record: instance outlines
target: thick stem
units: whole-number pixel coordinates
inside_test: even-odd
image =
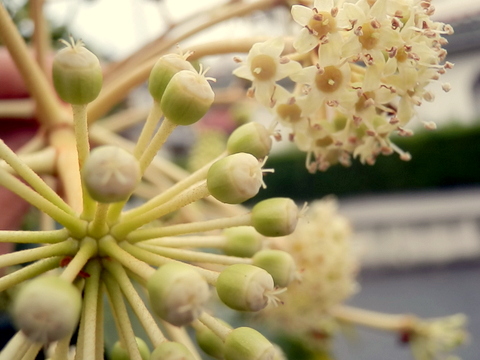
[[[20,360],[25,354],[28,350],[30,345],[32,344],[25,336],[21,331],[18,331],[10,340],[7,344],[2,350],[0,354],[0,360]]]
[[[82,237],[85,232],[86,223],[74,216],[67,213],[40,195],[15,177],[4,170],[0,170],[0,185],[5,187],[19,196],[40,210],[46,213],[58,222],[70,230],[72,235]]]
[[[133,243],[168,236],[174,236],[222,229],[239,226],[247,226],[251,225],[251,213],[245,214],[227,218],[216,219],[198,222],[194,222],[186,224],[179,224],[157,228],[141,229],[131,232],[126,238],[128,242]]]
[[[152,253],[181,261],[200,263],[207,263],[227,265],[240,264],[252,264],[252,258],[246,258],[224,255],[203,252],[181,249],[177,249],[165,247],[150,245],[143,243],[137,244],[137,246]]]
[[[93,238],[87,237],[81,241],[80,246],[73,259],[69,262],[67,266],[60,276],[62,278],[70,282],[73,282],[79,273],[91,257],[92,258],[96,253],[97,251],[97,243]]]
[[[226,152],[214,160],[205,165],[198,170],[175,183],[172,187],[163,192],[152,199],[132,210],[125,212],[122,218],[123,221],[127,221],[159,206],[170,200],[182,192],[195,184],[200,181],[206,179],[208,171],[212,163],[225,156]]]
[[[50,144],[57,150],[56,171],[60,179],[67,202],[77,213],[81,213],[83,209],[82,186],[78,159],[75,142],[75,135],[70,126],[59,126],[51,129],[49,138]]]
[[[122,344],[127,351],[131,360],[142,360],[138,347],[135,336],[122,295],[120,288],[110,275],[105,273],[102,277],[106,286],[108,294],[110,300],[117,319],[118,330],[123,336],[123,344]]]
[[[100,238],[108,233],[107,219],[107,215],[110,204],[98,203],[97,206],[95,215],[92,222],[89,225],[89,234],[96,238]]]
[[[123,242],[121,245],[123,249],[135,257],[151,265],[159,267],[167,263],[172,262],[177,262],[179,261],[170,258],[155,254],[140,248],[138,246]],[[200,274],[212,285],[216,283],[218,277],[218,273],[214,271],[209,270],[196,266],[187,263],[183,263],[189,266]]]
[[[205,181],[195,186],[188,189],[181,193],[176,197],[156,208],[146,212],[128,221],[127,220],[123,220],[118,224],[112,227],[111,232],[117,239],[123,239],[126,235],[142,226],[151,222],[165,215],[173,212],[187,205],[210,195]]]
[[[150,141],[155,131],[155,129],[159,121],[162,116],[162,110],[159,102],[153,100],[153,104],[151,108],[147,119],[143,127],[140,135],[137,141],[134,152],[134,156],[138,159],[140,159],[147,148]]]
[[[72,105],[76,149],[77,149],[78,162],[79,170],[81,171],[89,155],[90,149],[88,131],[87,115],[86,110],[87,105],[83,104],[84,105]],[[95,211],[95,201],[90,196],[82,182],[83,208],[82,217],[90,221]]]
[[[105,260],[102,262],[109,272],[115,279],[119,285],[123,293],[146,332],[154,347],[156,347],[162,342],[166,341],[165,337],[162,333],[150,312],[145,305],[142,299],[137,292],[131,282],[122,266],[119,263],[112,261]]]
[[[203,236],[193,236],[171,237],[167,237],[145,241],[144,244],[174,248],[190,247],[197,248],[222,248],[226,245],[226,240],[225,236],[220,235],[216,236],[208,235]]]
[[[108,256],[112,258],[120,263],[125,267],[144,280],[148,280],[155,271],[154,269],[144,262],[136,258],[120,247],[114,239],[110,236],[106,236],[99,241],[99,251],[101,256]]]
[[[224,341],[229,333],[233,330],[231,329],[220,322],[212,316],[205,312],[203,312],[198,319],[201,323],[207,327],[219,337]]]
[[[0,231],[0,242],[21,243],[47,243],[52,244],[61,242],[65,240],[69,237],[68,230],[64,228],[63,229],[47,231],[10,231],[4,230]]]
[[[193,343],[185,328],[186,327],[178,327],[171,324],[165,321],[161,320],[161,322],[168,334],[170,339],[177,342],[181,343],[187,347],[192,354],[196,360],[201,360],[202,358],[198,352],[196,347]]]
[[[0,292],[1,292],[24,281],[39,275],[45,272],[58,267],[60,264],[61,256],[57,256],[37,261],[14,272],[4,276],[0,278]]]
[[[166,118],[165,117],[159,128],[153,137],[151,141],[142,153],[139,160],[140,162],[141,173],[143,174],[147,168],[150,164],[166,141],[169,136],[172,132],[177,126],[177,125]]]
[[[86,279],[84,293],[84,318],[85,324],[83,329],[85,333],[83,337],[84,344],[83,349],[83,355],[84,359],[95,359],[96,355],[96,341],[95,337],[97,332],[96,329],[97,323],[96,319],[98,306],[97,305],[100,282],[100,278],[101,268],[100,264],[96,259],[87,265],[86,270],[90,276]]]
[[[18,251],[11,253],[0,255],[0,268],[38,260],[41,259],[50,257],[55,256],[73,255],[77,251],[78,247],[78,242],[74,240],[70,239],[60,243],[51,245],[41,246],[36,248]]]
[[[340,321],[358,325],[361,325],[382,330],[396,332],[405,331],[409,329],[413,329],[417,321],[414,316],[405,314],[396,315],[388,314],[356,308],[344,305],[340,305],[333,308],[330,312],[336,319]]]
[[[11,55],[24,80],[29,92],[36,101],[39,111],[39,119],[42,124],[49,126],[65,122],[65,113],[52,87],[49,83],[45,75],[31,56],[26,44],[17,30],[15,25],[8,14],[3,4],[0,4],[0,37]]]
[[[6,161],[16,172],[19,175],[41,195],[47,200],[68,214],[75,215],[75,213],[70,206],[69,206],[51,188],[31,169],[0,139],[0,157]]]

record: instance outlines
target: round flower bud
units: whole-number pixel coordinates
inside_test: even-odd
[[[243,311],[258,311],[266,307],[269,301],[269,292],[274,291],[274,282],[272,276],[264,270],[255,266],[247,264],[236,264],[228,267],[219,274],[216,284],[217,292],[223,303],[233,309]]]
[[[69,44],[54,56],[52,68],[53,83],[56,91],[62,100],[73,105],[84,105],[90,103],[97,97],[101,90],[103,78],[102,71],[98,58],[91,52],[84,47],[81,41],[74,43],[72,39],[72,44]]]
[[[155,101],[160,102],[166,88],[172,77],[178,72],[182,70],[186,70],[195,71],[193,65],[182,56],[178,54],[168,54],[159,58],[150,72],[148,83],[148,88],[151,95]]]
[[[245,327],[241,327],[231,331],[227,336],[225,340],[225,360],[274,360],[276,355],[275,347],[260,333],[252,328]]]
[[[202,311],[203,306],[209,298],[209,288],[205,279],[197,272],[188,265],[181,263],[172,262],[162,266],[152,275],[148,281],[147,287],[152,308],[157,315],[164,320],[176,326],[182,326],[188,324],[197,318]]]
[[[239,127],[231,134],[227,142],[227,150],[230,154],[243,152],[251,154],[259,159],[263,158],[269,154],[272,146],[272,139],[268,130],[265,126],[255,122],[250,122]]]
[[[201,328],[197,329],[195,334],[196,340],[200,348],[207,354],[215,359],[224,360],[224,343],[221,338],[206,326],[202,326]],[[221,323],[230,329],[232,327],[224,321],[220,319],[216,319]]]
[[[161,99],[160,106],[166,118],[175,124],[180,125],[190,125],[201,119],[208,111],[214,100],[214,93],[205,76],[194,71],[188,70],[182,70],[175,74],[171,79],[167,86]]]
[[[264,236],[275,237],[289,235],[295,230],[298,219],[298,208],[295,204],[294,201],[288,198],[272,198],[260,202],[253,207],[252,212],[252,224],[257,231]]]
[[[279,250],[263,250],[256,253],[253,257],[253,265],[257,266],[267,271],[273,278],[275,286],[282,287],[286,287],[295,278],[296,270],[294,259],[289,253]]]
[[[129,360],[131,359],[128,352],[126,348],[125,349],[119,340],[114,345],[110,353],[110,360]],[[135,337],[135,338],[142,360],[149,360],[150,356],[150,351],[147,344],[141,338]]]
[[[81,295],[77,288],[69,282],[61,278],[52,276],[47,276],[34,279],[26,283],[19,291],[15,299],[13,306],[13,319],[18,328],[32,341],[46,344],[55,341],[57,341],[69,335],[73,334],[78,324],[82,302]]]
[[[167,341],[160,344],[152,353],[149,360],[194,360],[196,359],[188,349],[186,346],[181,343],[171,341]]]
[[[253,155],[244,153],[238,153],[226,157],[215,162],[209,169],[207,176],[207,186],[210,194],[220,201],[229,204],[239,204],[251,198],[257,194],[263,183],[263,176],[261,164]]]
[[[223,248],[223,252],[228,255],[232,256],[243,257],[250,257],[260,250],[262,246],[262,236],[253,228],[249,226],[240,226],[227,229],[222,232],[225,237],[225,244]]]
[[[91,152],[82,169],[82,177],[86,188],[93,199],[99,202],[106,203],[116,202],[126,200],[134,190],[140,180],[141,174],[139,162],[133,155],[120,147],[107,145],[96,148]]]

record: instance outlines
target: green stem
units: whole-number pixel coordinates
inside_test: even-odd
[[[216,159],[210,162],[192,174],[181,180],[177,182],[171,187],[157,196],[143,204],[135,208],[124,213],[122,220],[127,221],[139,215],[155,208],[163,204],[179,194],[201,180],[205,180],[209,169],[212,163],[225,156],[226,152],[220,156]]]
[[[45,231],[22,231],[18,230],[14,231],[0,230],[0,242],[21,243],[47,243],[52,244],[64,241],[69,237],[68,230],[64,228],[59,230]]]
[[[53,355],[52,360],[63,360],[68,359],[68,356],[70,351],[70,347],[71,337],[73,336],[68,336],[57,342],[57,343],[54,354]]]
[[[144,243],[150,245],[161,246],[173,248],[191,247],[196,248],[222,248],[225,246],[226,240],[225,236],[220,235],[216,236],[208,235],[203,236],[193,236],[171,237],[166,237],[150,240],[145,241]]]
[[[398,315],[381,313],[379,312],[366,310],[344,305],[340,305],[333,308],[330,312],[337,320],[352,324],[361,325],[382,330],[396,332],[414,328],[414,324],[417,322],[416,318],[410,315],[402,314]]]
[[[84,293],[84,319],[85,323],[84,328],[85,333],[83,337],[84,344],[83,349],[83,355],[84,359],[95,359],[96,355],[96,338],[95,340],[97,322],[96,318],[97,314],[97,305],[100,282],[100,277],[101,267],[99,262],[95,260],[88,262],[86,269],[90,276],[86,279]]]
[[[144,225],[149,223],[165,215],[173,212],[191,203],[210,195],[205,181],[193,187],[188,189],[180,194],[176,197],[154,209],[153,209],[135,217],[128,221],[123,220],[118,224],[112,227],[111,232],[117,239],[123,239],[129,233]]]
[[[253,259],[232,256],[215,254],[211,253],[206,253],[197,251],[156,246],[141,243],[137,245],[137,246],[143,249],[156,254],[178,260],[183,261],[205,263],[220,264],[224,265],[243,264],[251,264]]]
[[[145,330],[154,347],[157,347],[158,345],[166,340],[150,312],[145,305],[142,299],[137,292],[128,277],[126,272],[120,264],[116,262],[104,260],[102,263],[109,272],[115,279],[119,285],[125,297],[131,306],[142,326]]]
[[[68,255],[73,255],[77,251],[78,247],[78,241],[71,239],[62,242],[57,244],[42,246],[31,249],[24,250],[6,254],[0,255],[0,268],[38,260],[44,258],[55,256]]]
[[[186,224],[179,224],[157,228],[141,229],[131,232],[126,238],[128,242],[133,243],[168,236],[174,236],[187,234],[204,232],[208,231],[240,226],[247,226],[251,225],[251,213],[245,214],[227,218],[216,219],[198,222],[194,222]]]
[[[185,328],[186,327],[178,327],[171,324],[165,321],[161,320],[161,323],[167,332],[170,338],[174,341],[181,343],[187,347],[192,354],[196,360],[201,360],[202,358],[198,352],[196,347],[193,343]]]
[[[172,122],[166,118],[164,119],[155,135],[153,137],[151,141],[142,154],[139,160],[140,162],[141,173],[143,174],[152,161],[154,159],[158,152],[166,141],[168,137],[177,126],[177,125]]]
[[[49,201],[3,169],[0,169],[0,185],[3,186],[19,196],[40,210],[46,213],[58,222],[70,230],[73,236],[83,237],[85,230],[85,222],[67,213]]]
[[[148,280],[155,270],[143,261],[139,260],[130,254],[120,247],[116,241],[110,236],[106,236],[99,241],[99,251],[101,256],[108,256],[112,258],[120,263],[125,267],[144,280]]]
[[[151,265],[159,267],[169,262],[178,262],[176,260],[149,252],[149,251],[142,249],[135,245],[133,245],[127,242],[122,242],[121,245],[123,249],[135,257]],[[213,271],[209,270],[196,266],[187,263],[185,264],[190,266],[207,280],[207,282],[211,284],[215,284],[218,277],[218,273]]]
[[[37,261],[37,262],[26,266],[21,269],[0,278],[0,292],[1,292],[7,289],[24,281],[39,275],[49,270],[56,268],[60,265],[60,261],[62,257],[57,256]]]
[[[107,218],[108,210],[111,204],[102,203],[98,203],[97,206],[95,215],[92,222],[89,225],[89,234],[93,237],[100,238],[108,233]]]
[[[127,351],[131,360],[142,360],[138,347],[135,336],[123,298],[122,293],[118,285],[109,274],[106,274],[102,277],[107,288],[108,295],[110,299],[113,308],[113,312],[115,313],[118,320],[118,332],[123,334],[124,343],[122,344]]]
[[[157,125],[159,121],[162,116],[162,110],[160,106],[160,103],[154,100],[148,116],[146,121],[143,127],[140,135],[135,146],[134,155],[137,159],[141,158],[147,148],[150,141]]]
[[[72,105],[75,140],[77,149],[79,169],[81,171],[89,154],[90,150],[87,118],[86,105]],[[95,211],[95,201],[90,196],[83,183],[82,184],[83,206],[82,219],[91,220]]]
[[[87,237],[82,240],[76,253],[73,259],[69,263],[65,269],[60,276],[62,278],[70,282],[73,282],[79,273],[91,257],[92,258],[96,253],[97,251],[97,243],[93,238]]]
[[[71,207],[51,188],[32,170],[8,147],[3,140],[0,140],[0,157],[6,161],[16,172],[20,176],[39,193],[39,194],[65,212],[71,215],[75,215],[75,213]]]
[[[22,360],[35,360],[40,350],[42,349],[43,345],[44,344],[38,343],[32,343],[25,354],[22,358]]]
[[[98,296],[97,303],[96,330],[95,341],[95,350],[96,348],[95,360],[104,360],[104,349],[105,345],[104,340],[104,311],[103,294],[104,288],[102,283],[100,283],[99,286]]]
[[[198,319],[201,323],[207,327],[219,337],[224,342],[227,336],[232,330],[233,329],[231,329],[220,322],[215,318],[204,311],[199,317]]]
[[[8,50],[23,78],[24,82],[39,108],[40,121],[47,126],[58,124],[64,121],[64,111],[61,106],[54,91],[47,78],[33,58],[24,41],[15,26],[4,6],[0,3],[0,37]]]
[[[25,354],[28,350],[31,343],[25,336],[21,331],[18,331],[10,340],[7,344],[2,350],[0,354],[0,360],[20,360]]]

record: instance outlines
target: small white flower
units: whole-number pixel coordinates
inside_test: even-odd
[[[254,90],[255,98],[262,104],[269,107],[276,86],[276,82],[301,70],[301,64],[281,57],[284,47],[284,41],[280,38],[275,38],[262,43],[257,43],[251,49],[244,64],[233,71],[233,75],[252,81],[252,89]]]

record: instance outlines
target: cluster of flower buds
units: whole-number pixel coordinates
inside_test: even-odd
[[[308,153],[307,166],[310,171],[325,170],[331,165],[338,163],[348,166],[352,157],[358,157],[362,163],[373,164],[380,153],[388,155],[396,151],[404,161],[411,157],[392,143],[389,136],[394,133],[402,136],[411,135],[413,131],[404,128],[415,114],[414,108],[424,101],[433,101],[434,95],[425,88],[454,65],[445,61],[446,52],[442,47],[447,41],[442,37],[453,33],[451,26],[430,20],[434,10],[429,0],[360,0],[353,2],[315,0],[312,8],[301,5],[294,5],[291,10],[294,21],[302,26],[293,43],[298,55],[283,56],[284,42],[279,38],[254,45],[243,64],[233,73],[252,82],[249,92],[258,102],[271,110],[276,120],[290,130],[289,137],[299,149]],[[293,89],[284,88],[276,82],[288,77],[295,85]],[[449,84],[443,84],[442,88],[448,92]],[[424,123],[427,128],[435,128],[431,123]]]
[[[88,122],[82,109],[98,96],[101,86],[101,71],[98,59],[79,42],[73,41],[54,58],[54,86],[63,100],[72,104],[74,111],[73,118],[81,185],[77,192],[83,195],[84,210],[79,215],[36,177],[27,177],[26,182],[34,178],[33,188],[44,190],[46,204],[52,199],[53,204],[42,207],[66,229],[43,235],[41,231],[29,236],[38,243],[46,242],[44,246],[26,253],[4,258],[11,264],[37,260],[28,268],[3,278],[0,286],[7,287],[58,266],[64,268],[60,276],[38,276],[23,286],[16,297],[13,315],[16,324],[26,340],[48,345],[58,341],[52,358],[62,358],[66,345],[79,325],[79,332],[76,358],[81,360],[94,358],[93,354],[103,354],[103,345],[91,339],[103,340],[102,312],[104,288],[110,301],[119,336],[110,353],[111,360],[161,360],[198,359],[196,352],[182,337],[162,335],[165,328],[192,326],[196,332],[200,347],[218,359],[237,360],[273,360],[279,352],[265,337],[255,330],[244,327],[235,329],[208,314],[205,309],[213,288],[226,306],[234,310],[256,312],[278,302],[277,295],[296,278],[296,267],[292,256],[283,251],[264,249],[265,236],[273,237],[286,236],[294,231],[301,213],[294,202],[287,198],[273,198],[259,202],[251,210],[235,206],[236,216],[186,223],[170,222],[172,215],[182,211],[185,206],[208,197],[224,210],[255,196],[263,186],[264,164],[272,146],[272,133],[262,125],[250,123],[237,128],[231,135],[222,156],[135,208],[122,212],[123,206],[145,178],[145,172],[172,129],[179,125],[189,125],[201,119],[213,102],[214,94],[203,71],[198,72],[182,55],[166,55],[160,58],[151,71],[149,85],[154,104],[135,149],[130,152],[116,145],[97,146],[90,151]],[[152,353],[147,343],[134,335],[124,301],[128,301],[145,329],[154,348]],[[130,271],[134,273],[148,293],[149,306],[144,303],[128,277]],[[0,357],[17,351],[13,340]],[[164,116],[163,123],[157,128],[158,117]],[[203,252],[206,247],[217,251]]]

